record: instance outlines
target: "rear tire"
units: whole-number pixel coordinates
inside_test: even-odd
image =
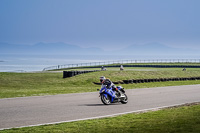
[[[122,104],[124,104],[128,103],[128,98],[126,94],[124,92],[125,97],[124,100],[121,101]]]
[[[110,98],[111,97],[107,96],[107,99],[104,94],[101,94],[101,99],[102,103],[106,104],[104,105],[109,105],[111,102]]]

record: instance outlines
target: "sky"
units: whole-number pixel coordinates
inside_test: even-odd
[[[0,42],[4,42],[14,44],[32,45],[41,42],[49,43],[58,42],[62,42],[83,47],[99,47],[103,49],[120,49],[128,46],[137,44],[138,45],[146,44],[154,42],[163,44],[169,46],[179,48],[181,47],[185,48],[200,49],[200,0],[0,0]]]

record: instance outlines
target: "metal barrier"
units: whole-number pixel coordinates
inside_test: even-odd
[[[114,64],[120,64],[137,63],[200,63],[200,59],[155,59],[153,60],[126,60],[112,61],[96,62],[84,63],[72,64],[68,64],[53,66],[44,68],[43,71],[54,70],[58,69],[73,68],[79,67],[96,66],[102,66]]]

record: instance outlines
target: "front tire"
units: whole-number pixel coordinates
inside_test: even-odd
[[[101,94],[101,99],[102,103],[106,104],[104,105],[109,105],[111,102],[110,98],[111,97],[107,96],[107,99],[104,94]]]
[[[128,103],[128,98],[126,94],[124,92],[125,97],[124,100],[121,101],[122,104],[124,104]]]

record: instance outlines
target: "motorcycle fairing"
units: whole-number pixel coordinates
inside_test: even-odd
[[[115,94],[116,92],[111,89],[113,88],[109,88],[103,87],[100,91],[100,93],[104,93],[103,94],[107,99],[108,95],[109,95],[111,99],[111,102],[113,102],[115,98]]]

